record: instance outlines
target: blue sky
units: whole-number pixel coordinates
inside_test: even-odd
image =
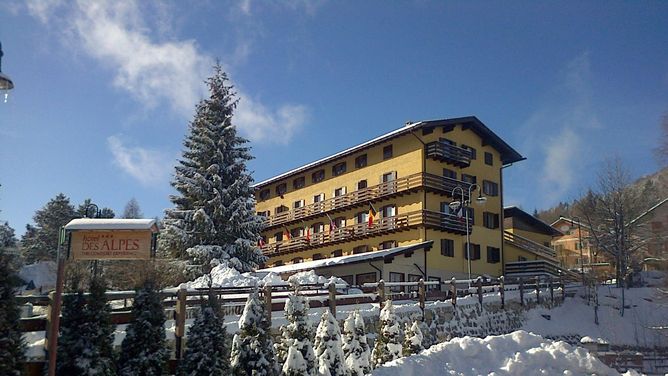
[[[35,211],[61,191],[77,203],[90,196],[99,206],[109,206],[120,214],[127,201],[135,197],[147,216],[160,216],[169,205],[170,177],[196,103],[204,94],[202,82],[211,72],[211,64],[219,58],[237,89],[240,101],[235,120],[242,134],[251,139],[255,160],[249,165],[258,181],[395,129],[410,121],[476,115],[528,159],[505,170],[505,201],[531,211],[579,196],[592,183],[604,157],[618,154],[636,178],[659,169],[651,150],[658,145],[660,117],[668,111],[668,2],[579,2],[281,1],[117,1],[111,2],[42,0],[38,1],[6,1],[0,4],[0,39],[5,53],[1,70],[16,82],[7,102],[0,105],[0,217],[21,233]]]

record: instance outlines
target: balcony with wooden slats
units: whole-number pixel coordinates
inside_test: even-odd
[[[403,195],[420,189],[424,189],[451,197],[454,187],[462,186],[466,196],[470,183],[446,177],[425,173],[416,173],[408,176],[355,191],[319,202],[288,210],[265,217],[265,229],[285,225],[291,222],[306,220],[326,214],[330,214],[356,207],[366,206],[371,201]]]
[[[469,150],[441,141],[437,141],[426,144],[425,148],[427,157],[438,161],[447,163],[461,168],[470,166],[471,157],[471,153]]]
[[[332,231],[326,231],[306,236],[292,237],[291,239],[267,244],[261,248],[264,254],[270,256],[301,251],[350,241],[362,239],[404,231],[423,226],[431,229],[458,234],[466,234],[466,222],[464,218],[455,215],[426,210],[419,210],[376,220],[370,227],[367,223],[360,223],[336,229]],[[469,219],[469,233],[471,230],[472,224]]]
[[[508,231],[504,231],[504,241],[509,244],[510,244],[548,259],[552,261],[557,261],[557,256],[555,251],[551,248],[538,243],[529,239],[513,233]]]

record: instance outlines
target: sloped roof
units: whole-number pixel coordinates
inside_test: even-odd
[[[267,272],[282,273],[293,272],[331,267],[357,263],[366,262],[390,258],[400,254],[404,254],[419,249],[423,249],[431,246],[434,242],[430,240],[424,242],[377,251],[323,259],[273,267],[257,270],[257,272]]]
[[[360,144],[286,172],[264,180],[253,185],[256,188],[264,186],[290,176],[298,174],[316,166],[321,165],[339,158],[349,155],[414,131],[425,128],[426,129],[441,126],[453,126],[457,124],[461,124],[471,130],[484,140],[484,142],[499,151],[503,165],[504,164],[512,163],[526,159],[516,151],[491,130],[475,116],[446,119],[422,121],[407,124],[403,127],[384,134]]]
[[[563,233],[557,229],[537,218],[530,214],[515,206],[504,207],[504,218],[508,218],[515,217],[519,218],[523,220],[533,227],[540,231],[544,233],[552,236],[556,236],[563,235]]]

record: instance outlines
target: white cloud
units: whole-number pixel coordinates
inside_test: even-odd
[[[572,129],[567,127],[561,130],[560,134],[548,140],[548,145],[545,151],[545,158],[542,179],[540,179],[547,197],[562,197],[573,186],[576,176],[581,170],[579,166],[578,161],[582,154],[582,147],[583,143],[580,136]]]
[[[63,42],[93,58],[114,72],[113,85],[120,90],[127,92],[136,100],[149,109],[165,103],[174,111],[187,118],[192,116],[197,102],[207,94],[204,81],[211,73],[214,59],[201,51],[194,40],[176,40],[172,37],[164,38],[162,31],[171,29],[165,24],[172,22],[161,5],[157,4],[148,5],[134,0],[99,2],[81,0],[73,3],[64,3],[60,0],[30,1],[27,6],[29,13],[46,25],[62,29],[61,38]],[[306,108],[302,105],[282,105],[274,109],[253,99],[239,90],[240,104],[234,120],[241,132],[253,141],[288,143],[296,128],[302,126],[306,118]],[[250,47],[247,42],[237,47],[232,55],[235,60],[243,60],[248,56]],[[156,31],[150,28],[142,7],[156,7],[152,12]],[[241,2],[241,8],[250,11],[250,2]]]
[[[107,138],[107,144],[114,158],[114,164],[144,185],[157,184],[163,184],[169,176],[174,164],[174,160],[164,153],[158,151],[135,146],[136,147],[129,147],[124,144],[120,137],[116,136],[111,136]]]

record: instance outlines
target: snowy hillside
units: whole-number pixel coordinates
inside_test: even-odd
[[[607,375],[618,375],[618,372],[608,367],[583,348],[575,347],[561,341],[552,341],[525,331],[517,331],[506,335],[492,336],[483,339],[471,337],[456,338],[434,346],[416,355],[398,359],[374,370],[373,376],[418,376],[467,375],[547,375],[568,374],[581,375],[586,374]]]

